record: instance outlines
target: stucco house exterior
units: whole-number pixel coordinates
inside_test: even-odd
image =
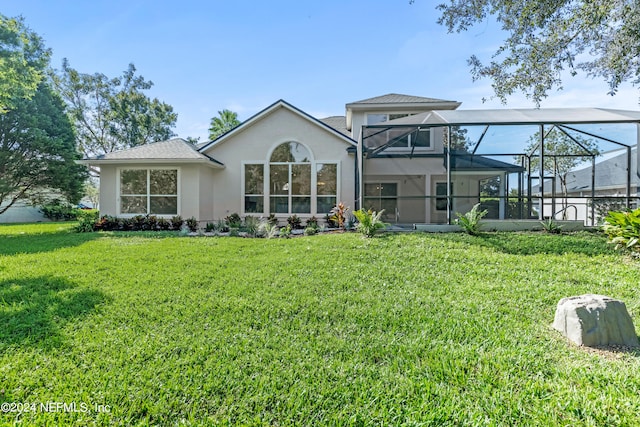
[[[114,216],[155,215],[195,217],[202,223],[223,218],[232,213],[265,217],[273,214],[284,220],[293,213],[304,219],[313,216],[322,219],[340,200],[353,209],[362,207],[385,211],[385,220],[394,223],[443,223],[448,222],[447,211],[465,212],[478,201],[481,180],[497,176],[505,183],[505,175],[519,169],[514,165],[477,156],[456,156],[456,179],[448,178],[445,152],[446,127],[412,128],[408,131],[394,124],[420,114],[457,109],[461,102],[397,94],[388,94],[346,104],[345,115],[317,119],[283,100],[279,100],[215,140],[196,146],[177,138],[85,159],[81,163],[100,167],[100,214]],[[362,126],[380,126],[380,131],[363,142]],[[448,205],[447,194],[455,194],[454,206]],[[499,216],[504,217],[504,210],[501,206]]]

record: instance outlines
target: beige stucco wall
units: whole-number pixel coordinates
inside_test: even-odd
[[[281,107],[225,140],[207,150],[206,154],[225,164],[226,168],[215,173],[211,190],[214,196],[213,203],[213,218],[223,218],[232,213],[244,215],[242,203],[243,185],[242,176],[245,163],[268,163],[272,151],[280,144],[292,141],[302,143],[312,152],[314,162],[323,162],[338,163],[339,175],[338,199],[353,207],[355,202],[354,165],[354,155],[349,155],[346,150],[350,146],[347,142],[330,131],[286,108]],[[313,213],[309,215],[298,214],[302,219],[313,214],[319,217],[325,213]],[[265,215],[268,215],[268,192],[265,207]],[[278,214],[279,217],[286,218],[288,214]],[[265,177],[269,176],[267,168]]]
[[[209,211],[200,209],[201,189],[206,183],[202,177],[209,177],[212,173],[212,169],[203,165],[185,164],[155,163],[151,164],[136,163],[130,164],[100,165],[100,215],[119,215],[118,175],[120,169],[171,167],[178,169],[179,191],[178,214],[185,218],[195,217],[200,218],[207,214],[211,215],[211,197],[207,194],[204,201],[209,203]]]

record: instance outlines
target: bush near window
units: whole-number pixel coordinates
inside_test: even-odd
[[[291,229],[301,229],[302,227],[302,221],[296,214],[292,215],[287,218],[287,222]]]
[[[41,206],[40,209],[45,218],[49,219],[53,221],[72,221],[77,219],[79,214],[82,210],[75,207],[68,203],[60,201],[59,199],[55,199],[49,203]]]
[[[239,229],[242,225],[242,219],[238,213],[232,213],[232,214],[226,217],[225,219],[227,223],[229,228],[237,228]]]
[[[602,229],[608,238],[608,242],[615,245],[616,249],[622,249],[630,252],[640,257],[640,208],[630,211],[610,211],[605,218],[605,223]]]
[[[353,212],[358,222],[355,228],[360,232],[366,237],[372,237],[380,230],[385,228],[388,224],[384,223],[381,219],[382,214],[384,213],[384,209],[377,212],[370,210],[361,209]]]
[[[106,215],[94,222],[93,230],[104,231],[165,231],[172,230],[176,231],[180,230],[184,222],[180,216],[176,216],[169,220],[152,215],[139,215],[132,217],[124,218]],[[197,230],[197,221],[194,217],[187,220],[187,227],[195,221],[195,230]]]

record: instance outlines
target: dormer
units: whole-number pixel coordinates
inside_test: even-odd
[[[358,139],[361,126],[375,124],[419,113],[435,110],[456,110],[461,104],[460,102],[431,98],[398,94],[393,93],[346,104],[346,122],[347,130],[351,132],[351,137],[356,140]]]

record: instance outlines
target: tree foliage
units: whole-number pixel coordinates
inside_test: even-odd
[[[170,138],[175,134],[171,131],[178,119],[171,106],[155,98],[151,99],[144,92],[152,87],[153,83],[136,74],[136,67],[131,63],[121,77],[110,78],[101,73],[85,74],[73,69],[65,58],[61,70],[54,78],[57,88],[69,107],[69,113],[77,132],[78,148],[86,156],[98,155]]]
[[[451,32],[461,32],[493,16],[508,35],[487,64],[475,55],[468,60],[474,80],[490,77],[496,96],[504,102],[508,96],[516,92],[522,92],[538,105],[551,89],[562,89],[561,74],[566,71],[573,76],[582,71],[591,77],[604,79],[609,84],[609,93],[614,95],[622,82],[640,83],[640,32],[640,7],[637,0],[547,0],[535,1],[513,0],[449,0],[437,6],[442,13],[438,21]]]
[[[468,130],[459,126],[451,126],[451,138],[449,138],[449,128],[447,127],[444,128],[443,141],[445,147],[449,147],[453,150],[467,151],[471,148],[472,142],[467,134]]]
[[[544,144],[544,164],[543,168],[545,176],[555,176],[559,180],[563,196],[567,196],[568,192],[567,187],[567,179],[569,172],[583,162],[590,161],[592,158],[590,154],[598,155],[599,151],[597,143],[593,140],[576,135],[572,136],[575,141],[568,135],[554,127],[553,129],[545,133]],[[540,133],[538,132],[530,137],[530,140],[525,152],[532,154],[531,159],[531,170],[540,170],[540,157],[535,153],[539,153]]]
[[[209,130],[209,136],[210,140],[213,140],[234,128],[240,124],[241,122],[238,120],[237,113],[231,111],[227,109],[218,112],[218,116],[212,118]]]
[[[82,194],[83,183],[86,177],[86,170],[84,166],[78,165],[73,162],[80,157],[76,150],[73,128],[64,110],[64,102],[43,82],[31,99],[15,100],[13,108],[0,116],[0,206],[0,215],[21,198],[41,202],[49,195],[52,189],[57,191],[73,203],[77,202]]]
[[[49,63],[50,50],[45,47],[42,39],[25,25],[22,18],[8,18],[0,13],[0,114],[16,107],[20,100],[30,98],[35,94],[38,87],[45,77],[45,70]]]

